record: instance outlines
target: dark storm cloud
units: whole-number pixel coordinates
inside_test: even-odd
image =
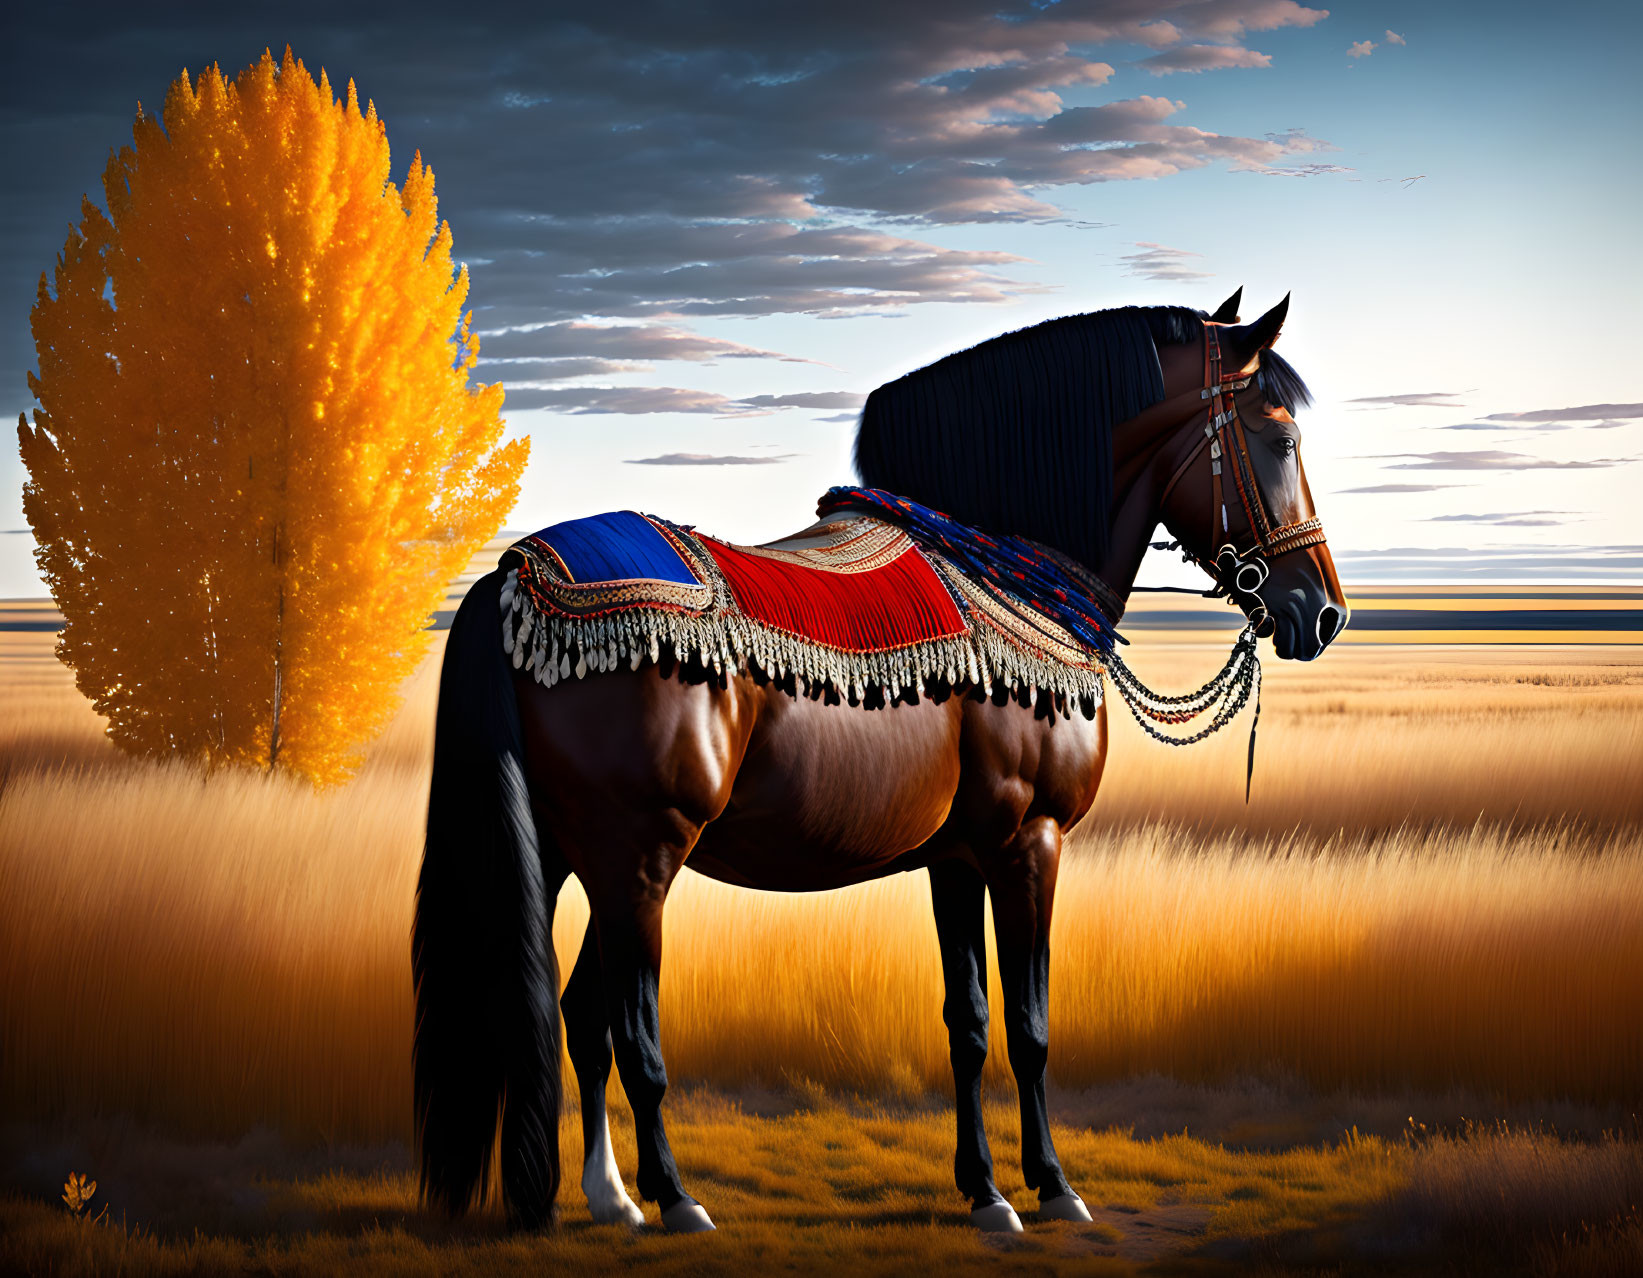
[[[1009,256],[954,250],[868,226],[1060,219],[1056,188],[1223,166],[1257,172],[1299,172],[1285,160],[1323,146],[1302,132],[1253,137],[1217,133],[1178,100],[1145,96],[1067,108],[1067,95],[1099,91],[1115,73],[1095,52],[1103,45],[1147,45],[1175,71],[1258,61],[1241,43],[1248,32],[1316,24],[1326,13],[1288,0],[1080,0],[1047,6],[1024,0],[950,0],[938,7],[846,1],[782,7],[727,0],[683,6],[642,1],[518,19],[474,9],[400,7],[377,18],[340,6],[29,6],[12,17],[0,49],[0,145],[27,169],[28,199],[7,200],[0,215],[0,379],[19,390],[34,359],[25,321],[39,271],[50,264],[85,191],[101,199],[99,176],[110,146],[128,143],[136,100],[157,111],[175,74],[218,62],[229,75],[288,42],[314,73],[325,66],[339,95],[351,77],[387,123],[398,179],[417,148],[434,170],[459,257],[471,262],[477,328],[493,329],[562,320],[900,311],[923,302],[1002,302],[1021,290]],[[520,358],[668,359],[668,355],[610,348],[521,347]]]
[[[688,466],[764,465],[784,463],[798,454],[785,454],[756,457],[731,455],[715,455],[691,453],[671,453],[654,457],[633,459],[627,459],[625,464],[644,465]]]
[[[1442,451],[1393,455],[1411,459],[1403,462],[1388,462],[1383,468],[1393,470],[1518,471],[1536,469],[1599,469],[1628,464],[1638,458],[1607,458],[1563,461],[1539,458],[1520,453],[1498,450],[1475,450],[1471,451]]]

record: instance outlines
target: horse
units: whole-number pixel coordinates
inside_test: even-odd
[[[793,695],[792,683],[660,656],[545,686],[509,661],[498,638],[507,581],[500,567],[471,586],[455,615],[443,660],[426,833],[413,928],[415,1120],[423,1201],[456,1215],[487,1199],[494,1149],[507,1221],[526,1230],[551,1223],[560,1182],[561,1020],[579,1087],[585,1156],[581,1183],[594,1221],[644,1223],[613,1158],[604,1098],[613,1058],[633,1111],[638,1151],[637,1187],[672,1232],[715,1228],[681,1181],[661,1119],[668,1079],[660,1046],[662,917],[670,886],[684,866],[728,883],[784,892],[833,889],[908,870],[928,873],[941,959],[956,1102],[955,1181],[979,1230],[1020,1232],[1020,1216],[996,1189],[980,1100],[988,1041],[984,899],[991,896],[1009,1063],[1019,1091],[1022,1171],[1043,1219],[1090,1220],[1051,1142],[1045,1092],[1052,909],[1062,842],[1095,800],[1108,745],[1104,702],[1085,715],[1048,713],[1044,701],[957,683],[895,704]],[[925,503],[964,523],[1029,539],[1079,563],[1104,615],[1118,622],[1153,532],[1161,523],[1284,659],[1315,659],[1346,624],[1349,612],[1302,470],[1294,413],[1311,400],[1304,382],[1275,350],[1289,296],[1251,324],[1237,323],[1239,292],[1213,315],[1183,307],[1130,307],[1066,317],[986,341],[877,389],[865,402],[855,454],[863,483]],[[561,995],[551,924],[558,890],[574,873],[592,910],[578,959]]]

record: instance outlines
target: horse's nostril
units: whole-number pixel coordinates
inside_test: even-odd
[[[1317,635],[1320,645],[1326,645],[1340,632],[1344,619],[1343,611],[1331,605],[1327,605],[1320,610],[1317,620]]]

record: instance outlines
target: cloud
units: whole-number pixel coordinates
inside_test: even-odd
[[[1333,553],[1338,563],[1351,568],[1349,579],[1464,582],[1469,580],[1538,583],[1549,581],[1602,581],[1624,586],[1635,582],[1643,571],[1643,548],[1635,545],[1605,546],[1555,545],[1500,545],[1438,548],[1397,548],[1354,550],[1343,546]]]
[[[1467,392],[1422,392],[1418,393],[1404,393],[1348,399],[1345,403],[1368,405],[1377,408],[1396,406],[1410,406],[1456,408],[1465,406],[1457,402],[1458,396]]]
[[[653,365],[584,357],[559,359],[533,360],[500,360],[480,359],[476,373],[481,380],[488,377],[505,381],[546,381],[567,380],[590,376],[604,376],[649,371]]]
[[[1392,455],[1414,460],[1386,464],[1385,469],[1404,470],[1514,471],[1548,469],[1603,469],[1630,463],[1638,458],[1606,458],[1562,461],[1542,459],[1520,453],[1498,450],[1476,450],[1472,451],[1441,451]]]
[[[688,466],[766,465],[786,462],[800,454],[786,454],[762,456],[713,455],[696,453],[670,453],[648,458],[626,459],[626,464],[643,465]]]
[[[852,392],[802,392],[782,394],[761,394],[742,398],[738,403],[756,408],[776,408],[859,409],[865,401],[865,395]]]
[[[824,315],[858,314],[932,302],[996,304],[1044,288],[1015,281],[1000,270],[1025,260],[1009,253],[945,249],[919,240],[856,226],[798,227],[785,222],[686,224],[648,217],[639,223],[554,224],[552,219],[530,219],[493,232],[507,241],[494,251],[497,275],[474,287],[483,354],[529,354],[552,342],[567,353],[616,352],[647,358],[781,357],[774,353],[710,339],[667,325],[604,325],[576,321],[592,313],[608,319],[703,315],[752,316],[799,312]],[[515,330],[486,340],[484,331]],[[551,248],[530,247],[539,235]]]
[[[1264,176],[1289,177],[1309,177],[1337,173],[1348,173],[1357,171],[1352,167],[1333,164],[1317,163],[1310,163],[1297,166],[1271,166],[1248,170]]]
[[[543,409],[578,415],[603,414],[623,414],[640,415],[664,413],[747,415],[732,398],[717,393],[672,387],[547,387],[529,385],[507,389],[505,409],[516,412]]]
[[[1597,421],[1607,419],[1633,419],[1643,417],[1643,403],[1604,403],[1565,408],[1536,410],[1525,412],[1489,414],[1482,420],[1492,422],[1529,423]]]
[[[1394,483],[1386,483],[1338,490],[1340,494],[1386,494],[1430,492],[1465,486],[1452,484]]]
[[[573,414],[625,414],[640,415],[671,412],[728,416],[760,416],[787,408],[859,408],[866,398],[859,393],[837,391],[760,394],[738,398],[712,392],[660,386],[620,387],[599,386],[561,387],[527,384],[508,388],[506,408],[516,411],[544,409]]]
[[[1375,49],[1379,47],[1376,43],[1370,40],[1356,41],[1348,49],[1347,56],[1356,59],[1369,57]]]
[[[1573,512],[1565,511],[1525,511],[1521,512],[1500,512],[1476,514],[1469,513],[1429,516],[1426,522],[1455,522],[1485,524],[1503,527],[1540,527],[1559,526],[1585,518]]]
[[[1156,76],[1182,72],[1195,74],[1210,70],[1233,68],[1265,68],[1271,65],[1270,55],[1234,46],[1194,44],[1178,46],[1137,62],[1138,66]]]
[[[1387,28],[1384,34],[1385,41],[1387,45],[1403,46],[1407,43],[1405,38],[1401,35]]]
[[[702,362],[728,358],[753,358],[810,363],[816,362],[697,333],[679,327],[659,324],[637,325],[610,325],[576,322],[558,322],[543,325],[481,332],[481,364],[504,359],[533,359],[558,360],[574,357],[602,357],[619,360],[652,361],[678,360]]]
[[[1625,420],[1617,419],[1578,423],[1564,421],[1515,423],[1483,420],[1475,422],[1449,424],[1438,429],[1448,430],[1508,432],[1517,431],[1568,431],[1578,427],[1588,430],[1602,430],[1618,428],[1630,424]]]
[[[1019,278],[1015,255],[967,251],[883,228],[1064,220],[1057,193],[1104,182],[1162,178],[1208,167],[1288,175],[1289,161],[1327,145],[1299,131],[1255,137],[1214,130],[1213,110],[1151,95],[1078,106],[1116,74],[1101,49],[1145,45],[1158,72],[1265,66],[1266,56],[1243,47],[1248,33],[1315,26],[1327,11],[1287,0],[1131,0],[1046,6],[1017,0],[949,0],[937,14],[923,6],[753,6],[745,0],[708,0],[688,6],[639,0],[619,6],[550,7],[529,24],[481,7],[404,16],[340,9],[285,23],[278,40],[379,107],[394,143],[396,177],[415,146],[434,171],[457,257],[469,262],[477,330],[536,328],[535,336],[481,339],[486,359],[680,361],[788,356],[689,334],[692,316],[897,314],[927,303],[999,304],[1044,287]],[[20,234],[0,235],[0,316],[0,379],[16,385],[34,358],[26,319],[43,246],[61,242],[61,218],[95,182],[96,158],[130,129],[133,101],[157,104],[180,67],[219,52],[231,76],[269,40],[263,14],[226,5],[156,24],[135,9],[106,9],[95,22],[57,6],[28,6],[6,32],[21,65],[60,67],[66,74],[33,81],[0,118],[0,147],[34,157]],[[536,367],[543,383],[596,374],[595,364]],[[651,387],[638,403],[702,393]],[[547,405],[555,388],[537,385],[514,393]],[[598,406],[566,411],[623,411],[610,391]],[[608,338],[576,329],[626,328]]]
[[[1149,242],[1135,242],[1135,246],[1143,252],[1124,256],[1120,259],[1127,264],[1126,275],[1152,280],[1182,282],[1210,278],[1213,273],[1195,270],[1188,263],[1188,259],[1202,259],[1202,254]]]

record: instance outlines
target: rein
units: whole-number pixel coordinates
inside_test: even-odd
[[[1115,650],[1100,658],[1116,689],[1142,729],[1159,742],[1173,747],[1198,743],[1229,724],[1254,695],[1255,707],[1249,738],[1246,768],[1246,805],[1251,791],[1257,726],[1259,721],[1261,676],[1255,624],[1251,622],[1239,633],[1225,666],[1199,690],[1178,696],[1168,696],[1152,691],[1138,679]],[[1172,736],[1156,725],[1178,726],[1190,723],[1207,713],[1211,716],[1208,723],[1190,736]]]

